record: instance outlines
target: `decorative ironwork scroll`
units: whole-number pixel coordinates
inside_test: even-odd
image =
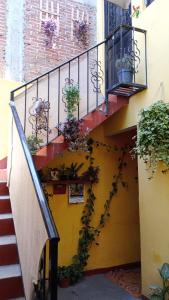
[[[50,103],[48,101],[44,100],[41,99],[43,98],[40,98],[32,97],[33,103],[29,110],[29,113],[30,115],[28,119],[32,127],[32,134],[44,134],[44,132],[50,132],[48,125],[48,116],[50,107]]]
[[[141,61],[140,58],[140,51],[138,47],[138,41],[132,38],[130,41],[130,45],[131,45],[128,49],[128,53],[131,58],[130,62],[132,67],[133,67],[135,73],[138,73],[138,69]]]
[[[103,83],[103,74],[104,74],[102,69],[101,66],[101,61],[98,61],[93,59],[91,62],[90,70],[91,76],[91,81],[93,85],[93,91],[97,93],[101,93],[101,86]]]

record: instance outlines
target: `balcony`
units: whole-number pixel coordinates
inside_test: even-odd
[[[107,94],[111,94],[129,97],[147,88],[147,65],[146,42],[146,31],[141,29],[136,28],[125,25],[121,25],[114,31],[113,35],[109,37],[107,41],[106,56],[107,93]]]

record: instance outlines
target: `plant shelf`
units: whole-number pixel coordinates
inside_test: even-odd
[[[76,179],[73,179],[69,180],[71,179],[65,180],[67,179],[63,180],[51,180],[45,181],[42,183],[51,184],[49,185],[64,184],[68,185],[71,184],[81,183],[83,184],[88,183],[90,182],[88,178],[82,178],[80,177]]]

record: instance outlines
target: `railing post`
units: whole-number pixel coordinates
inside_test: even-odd
[[[108,45],[109,41],[108,39],[105,43],[105,52],[104,50],[105,54],[105,99],[106,111],[106,115],[108,115],[109,109],[108,96],[109,80],[109,70],[108,55]]]
[[[58,299],[57,294],[57,275],[58,257],[58,239],[51,239],[49,242],[49,300],[56,300]]]
[[[12,91],[10,96],[10,100],[13,101],[14,101],[14,91]]]

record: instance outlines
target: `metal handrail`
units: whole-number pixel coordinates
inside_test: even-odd
[[[128,25],[122,24],[115,28],[111,34],[105,39],[101,42],[95,45],[76,56],[69,60],[50,70],[35,78],[29,81],[15,89],[10,92],[13,94],[17,91],[23,88],[32,83],[37,81],[47,75],[61,68],[67,64],[68,64],[86,54],[96,48],[107,42],[113,37],[116,32],[122,28],[126,29],[133,30],[144,33],[146,33],[146,30],[135,27]]]
[[[52,216],[45,196],[36,170],[27,142],[25,134],[15,106],[15,104],[12,100],[10,103],[13,119],[15,123],[26,160],[30,173],[34,187],[41,213],[45,226],[48,235],[49,245],[49,295],[48,299],[53,300],[57,300],[57,277],[58,255],[58,243],[60,239],[59,234],[56,227]],[[47,259],[46,252],[46,245],[43,251],[42,250],[44,262],[43,271],[43,279],[42,294],[39,298],[37,295],[37,300],[45,300],[47,295],[46,286],[46,264],[47,266],[46,259]],[[35,291],[37,294],[37,286]]]
[[[33,161],[32,156],[28,147],[27,141],[23,130],[22,125],[20,120],[14,103],[11,100],[10,105],[12,112],[13,117],[18,131],[19,136],[23,149],[25,156],[29,169],[32,179],[37,197],[39,205],[47,232],[48,234],[49,239],[51,239],[56,238],[59,242],[59,235],[55,225],[45,197],[39,178]]]

